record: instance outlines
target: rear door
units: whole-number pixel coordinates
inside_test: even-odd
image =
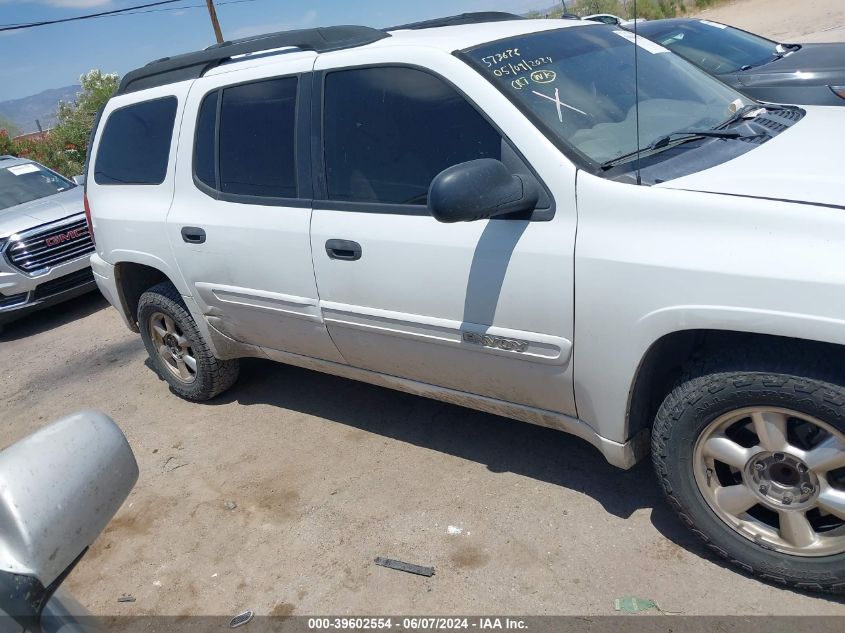
[[[315,65],[316,125],[323,135],[316,147],[319,201],[315,199],[312,226],[312,248],[324,319],[336,345],[350,365],[482,396],[575,415],[570,357],[573,328],[573,257],[575,230],[574,170],[504,96],[455,56],[428,49],[388,47],[345,51],[342,58],[323,54]],[[476,158],[499,158],[515,173],[531,173],[544,184],[545,205],[529,217],[507,218],[443,225],[426,213],[426,196],[431,179],[445,167]]]
[[[309,134],[310,72],[315,55],[308,53],[291,53],[234,73],[221,73],[202,78],[192,85],[181,130],[176,192],[168,218],[168,236],[184,279],[211,325],[236,340],[278,350],[343,362],[328,334],[320,313],[309,239],[312,194],[309,157],[310,145]]]

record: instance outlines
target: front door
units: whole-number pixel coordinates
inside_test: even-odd
[[[239,72],[237,85],[225,74],[209,75],[197,81],[191,89],[181,130],[176,192],[168,218],[169,238],[185,281],[211,324],[236,340],[274,349],[342,362],[320,316],[309,237],[311,213],[311,189],[308,162],[308,118],[312,54],[292,54],[281,73],[276,63],[270,77],[266,65]],[[297,134],[297,125],[307,133]]]
[[[573,332],[573,261],[575,230],[574,171],[506,99],[467,66],[450,55],[433,53],[424,61],[414,52],[416,67],[385,63],[379,50],[359,51],[361,67],[333,69],[329,59],[316,62],[315,94],[322,88],[322,169],[321,200],[315,200],[311,236],[322,313],[333,340],[349,365],[478,395],[572,415],[575,411],[570,358]],[[432,178],[447,166],[478,158],[501,159],[514,172],[530,170],[545,183],[545,206],[529,218],[502,218],[455,224],[440,224],[426,212],[427,191]],[[476,105],[484,102],[484,114]]]

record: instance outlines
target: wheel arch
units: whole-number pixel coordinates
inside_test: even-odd
[[[177,282],[178,277],[168,273],[166,267],[161,265],[157,262],[124,260],[118,262],[114,265],[115,281],[122,309],[127,320],[136,332],[138,331],[137,318],[138,303],[141,295],[149,288],[164,281],[170,282],[184,295]]]
[[[736,369],[782,370],[787,365],[799,363],[804,359],[824,357],[831,359],[823,365],[808,366],[806,371],[814,377],[830,380],[840,376],[836,368],[845,366],[845,345],[839,343],[750,331],[711,329],[678,330],[665,334],[653,342],[643,355],[631,383],[626,411],[626,437],[632,437],[645,429],[650,429],[658,409],[663,400],[696,362],[704,363],[720,356],[725,366],[729,365]]]

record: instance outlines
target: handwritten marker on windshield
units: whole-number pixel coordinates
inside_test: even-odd
[[[562,124],[563,121],[562,116],[561,103],[559,94],[559,90],[556,86],[555,91],[555,98],[556,108],[559,120]]]
[[[588,116],[586,112],[571,106],[561,101],[559,94],[559,90],[556,86],[555,91],[555,96],[553,97],[543,94],[535,90],[531,92],[540,97],[553,101],[556,105],[558,116],[561,123],[563,122],[562,115],[561,106],[577,112],[586,116]]]

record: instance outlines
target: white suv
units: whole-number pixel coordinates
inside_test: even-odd
[[[628,469],[651,448],[659,479],[680,517],[720,555],[761,577],[805,589],[845,591],[845,190],[840,162],[845,139],[845,110],[767,106],[751,101],[661,47],[615,27],[585,21],[523,20],[484,13],[391,28],[335,27],[268,35],[155,62],[128,75],[102,115],[92,148],[87,193],[97,250],[91,261],[100,289],[144,342],[155,366],[177,395],[196,401],[212,398],[234,384],[240,357],[262,357],[370,382],[570,432],[590,442],[613,464]]]

